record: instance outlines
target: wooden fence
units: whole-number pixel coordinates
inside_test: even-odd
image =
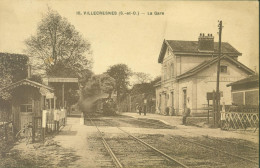
[[[46,136],[54,133],[58,133],[61,127],[65,126],[66,122],[66,109],[61,109],[63,110],[43,110],[42,115],[41,117],[34,117],[33,124],[33,130],[32,135],[33,133],[32,140],[33,142],[42,140],[44,141]]]
[[[253,128],[256,130],[259,126],[259,113],[257,112],[221,112],[221,128],[226,130],[233,129],[245,129],[245,130],[249,128]]]

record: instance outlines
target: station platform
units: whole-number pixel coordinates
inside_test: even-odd
[[[255,132],[247,130],[233,130],[225,131],[227,130],[222,130],[219,128],[213,128],[194,126],[186,126],[182,124],[182,116],[166,116],[158,114],[156,114],[146,113],[146,116],[133,112],[125,112],[119,114],[135,118],[145,118],[149,119],[158,120],[164,123],[175,127],[180,130],[187,133],[187,135],[189,131],[195,135],[209,136],[219,138],[233,138],[246,140],[251,141],[255,143],[259,143],[259,129]],[[192,118],[193,117],[189,118],[192,119]]]

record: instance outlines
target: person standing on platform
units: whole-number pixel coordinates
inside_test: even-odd
[[[136,112],[139,113],[140,116],[141,114],[139,110],[139,105],[140,104],[136,103]]]
[[[143,109],[144,116],[146,116],[146,112],[147,108],[145,103]]]
[[[189,102],[189,98],[187,98],[187,101],[185,109],[184,107],[183,116],[183,125],[186,125],[187,121],[187,117],[191,115],[190,114],[191,111],[189,107],[190,107]]]
[[[138,104],[139,115],[141,115],[142,111],[142,107],[139,105]]]

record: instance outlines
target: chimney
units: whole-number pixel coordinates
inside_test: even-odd
[[[198,50],[202,52],[204,51],[205,52],[213,52],[214,50],[214,36],[213,38],[212,34],[204,35],[204,33],[200,33],[200,35],[198,39]]]

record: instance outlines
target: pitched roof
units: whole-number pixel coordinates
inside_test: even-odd
[[[218,57],[216,57],[212,59],[207,61],[202,62],[202,63],[195,67],[182,74],[178,76],[177,77],[178,80],[181,79],[191,76],[199,72],[205,68],[206,68],[215,63],[218,61]],[[249,68],[243,64],[236,60],[226,55],[223,55],[223,56],[219,58],[222,59],[226,59],[244,70],[249,74],[254,74],[254,71]]]
[[[26,85],[34,87],[39,89],[42,88],[52,91],[55,90],[50,87],[42,84],[41,84],[37,82],[26,79],[22,79],[24,80],[21,80],[17,82],[5,87],[0,89],[0,92],[4,91],[8,91],[13,89],[22,85]]]
[[[246,78],[239,80],[235,82],[233,82],[229,84],[226,85],[229,86],[244,84],[254,82],[259,82],[259,76],[257,75],[253,75],[251,76],[250,76]]]
[[[214,42],[214,52],[206,52],[202,51],[202,52],[198,50],[198,41],[190,41],[172,40],[164,40],[160,53],[158,60],[159,63],[161,63],[164,57],[167,47],[169,47],[172,51],[172,52],[176,54],[180,53],[191,54],[201,54],[214,55],[218,54],[218,46],[219,46],[218,42]],[[232,46],[227,42],[222,42],[221,44],[222,53],[225,54],[229,54],[235,56],[243,55],[238,51]]]

